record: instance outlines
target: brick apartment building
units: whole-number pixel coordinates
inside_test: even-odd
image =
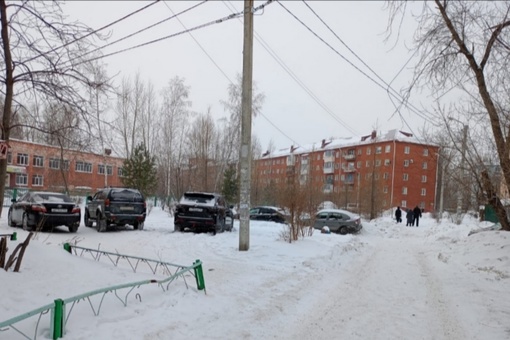
[[[392,130],[379,135],[375,131],[365,136],[340,139],[323,140],[318,144],[298,147],[294,146],[274,152],[265,152],[255,163],[255,176],[262,186],[277,187],[292,177],[302,185],[309,183],[318,191],[341,207],[361,208],[369,201],[377,205],[377,210],[380,211],[398,206],[411,209],[417,205],[428,212],[436,208],[436,189],[439,146],[422,143],[410,133],[396,130]]]
[[[65,190],[65,182],[71,194],[84,194],[93,193],[96,189],[108,186],[122,186],[122,166],[125,159],[75,150],[62,150],[58,147],[37,143],[11,139],[7,155],[7,162],[6,189],[33,190],[40,190],[61,192]]]

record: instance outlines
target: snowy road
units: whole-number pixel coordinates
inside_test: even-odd
[[[330,273],[326,279],[330,281],[321,289],[325,293],[329,290],[306,315],[294,335],[302,338],[331,339],[332,336],[339,339],[371,339],[375,328],[378,339],[466,339],[465,333],[458,321],[458,315],[441,288],[443,284],[427,262],[438,260],[431,258],[432,254],[425,254],[420,239],[414,235],[409,235],[409,239],[388,239],[363,248],[356,260],[346,267],[341,267]]]

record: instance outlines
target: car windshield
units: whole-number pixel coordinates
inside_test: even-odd
[[[181,204],[195,204],[197,203],[207,205],[214,205],[215,201],[215,196],[210,194],[200,193],[191,193],[187,194],[184,194],[180,201]]]
[[[143,198],[141,194],[139,192],[132,190],[124,189],[126,190],[114,190],[111,192],[110,199],[113,201],[124,201],[139,202],[143,202]]]
[[[63,202],[70,203],[74,202],[67,196],[62,194],[38,193],[33,196],[34,201],[39,201],[50,202],[61,203]]]

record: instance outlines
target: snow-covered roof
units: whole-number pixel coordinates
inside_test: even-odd
[[[373,132],[367,135],[350,137],[344,137],[325,139],[320,142],[298,146],[293,146],[265,153],[260,158],[260,159],[287,156],[292,154],[297,155],[304,155],[312,152],[321,150],[323,151],[336,149],[383,142],[388,141],[405,141],[410,143],[432,145],[431,143],[424,143],[410,133],[395,129],[384,132]]]

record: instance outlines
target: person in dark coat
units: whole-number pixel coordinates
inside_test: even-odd
[[[417,206],[413,209],[414,219],[412,225],[413,223],[413,227],[415,223],[417,228],[419,225],[419,221],[420,217],[422,217],[421,209]]]
[[[396,211],[395,212],[396,221],[397,223],[401,223],[402,221],[402,212],[399,206],[398,206]]]
[[[414,214],[413,210],[409,209],[407,209],[406,217],[407,221],[406,226],[412,226],[414,219]]]

